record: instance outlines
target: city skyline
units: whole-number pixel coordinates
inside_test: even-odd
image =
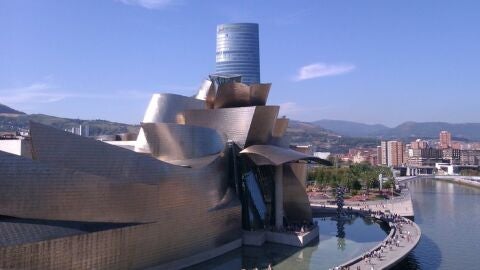
[[[475,45],[478,41],[478,19],[475,13],[478,3],[467,1],[453,4],[442,1],[428,1],[411,5],[370,1],[358,3],[344,1],[332,3],[319,3],[304,1],[292,4],[271,2],[258,4],[252,1],[239,3],[203,4],[190,1],[153,1],[84,1],[76,3],[59,3],[51,1],[3,1],[0,5],[0,38],[4,41],[0,45],[0,103],[28,113],[41,113],[71,118],[100,119],[130,123],[141,121],[143,112],[139,109],[124,110],[128,103],[133,108],[144,108],[151,94],[159,92],[174,92],[192,96],[206,74],[215,72],[215,30],[218,23],[251,22],[260,24],[260,57],[262,82],[271,82],[282,87],[271,98],[272,103],[281,104],[284,109],[280,113],[299,120],[339,119],[367,123],[378,123],[393,126],[409,120],[419,121],[477,122],[474,103],[480,97],[475,87],[480,82],[474,71],[480,57]],[[437,105],[452,99],[451,94],[456,95],[463,106],[447,108]]]

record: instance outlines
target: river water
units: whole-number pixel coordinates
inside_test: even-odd
[[[480,189],[459,184],[431,179],[418,179],[407,183],[412,195],[415,217],[415,221],[420,227],[422,231],[422,237],[418,245],[408,257],[394,269],[396,270],[425,269],[480,269]]]

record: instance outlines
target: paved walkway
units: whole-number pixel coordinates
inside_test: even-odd
[[[385,201],[380,201],[376,204],[370,204],[366,206],[352,206],[352,208],[359,210],[368,210],[375,211],[388,212],[399,215],[399,216],[408,217],[413,217],[414,215],[413,205],[411,199],[407,200],[395,201],[391,202],[387,200]]]
[[[399,262],[418,244],[421,234],[420,228],[413,222],[403,217],[395,218],[395,221],[390,223],[391,227],[391,231],[388,237],[382,242],[371,250],[360,256],[334,269],[351,269],[355,270],[359,269],[363,270],[378,269],[387,269]],[[376,218],[385,219],[381,215],[377,215]]]
[[[414,217],[414,213],[413,206],[411,199],[410,198],[406,200],[381,200],[374,202],[365,203],[349,204],[344,207],[349,207],[355,210],[367,210],[375,211],[388,212],[399,215],[405,217]],[[335,205],[331,205],[323,203],[318,203],[311,200],[311,206],[322,207],[335,208],[336,210],[337,206]]]

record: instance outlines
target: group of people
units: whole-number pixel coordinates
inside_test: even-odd
[[[379,246],[374,250],[369,251],[362,256],[361,260],[365,262],[365,264],[370,265],[370,269],[374,269],[372,259],[382,259],[382,254],[388,251],[392,251],[394,247],[400,247],[400,243],[402,238],[407,240],[407,242],[412,242],[412,235],[410,231],[404,229],[405,225],[412,225],[413,222],[410,220],[393,213],[385,213],[381,211],[373,211],[367,208],[360,211],[364,213],[363,214],[371,216],[389,223],[393,231],[397,232],[390,236]],[[334,270],[350,270],[350,266],[344,266],[342,267],[335,267]],[[361,266],[357,265],[355,269],[357,270],[361,270]]]

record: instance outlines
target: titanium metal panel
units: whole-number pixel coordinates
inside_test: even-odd
[[[243,148],[244,146],[259,143],[267,143],[271,137],[271,133],[279,108],[278,106],[258,106],[254,107],[228,108],[208,110],[189,110],[185,112],[185,123],[188,125],[201,126],[214,129],[226,135],[227,139],[232,140],[238,145]]]
[[[150,151],[153,156],[161,160],[177,160],[192,159],[220,153],[225,147],[225,140],[216,130],[204,127],[182,125],[167,123],[142,123],[142,129],[144,130]]]
[[[147,108],[142,122],[147,123],[176,123],[183,124],[184,122],[182,112],[191,109],[202,109],[206,108],[205,101],[189,97],[173,94],[154,94],[151,99]],[[135,151],[145,153],[149,153],[148,146],[145,137],[143,129],[140,130],[135,148]]]
[[[212,163],[218,159],[223,157],[224,153],[225,152],[222,152],[217,154],[196,158],[191,159],[171,160],[165,160],[167,163],[187,168],[201,168],[211,164]]]
[[[5,247],[24,244],[31,243],[69,236],[83,234],[88,233],[83,231],[66,227],[55,226],[34,224],[22,222],[15,222],[15,220],[11,220],[5,221],[1,220],[0,223],[0,248]]]
[[[216,206],[227,192],[229,180],[229,174],[226,157],[220,155],[211,160],[210,158],[205,166],[199,167],[187,168],[162,162],[154,158],[100,142],[87,138],[74,135],[39,124],[31,123],[31,130],[34,158],[38,161],[57,168],[66,168],[105,178],[108,184],[144,184],[149,185],[157,192],[153,202],[156,212],[149,212],[145,214],[150,219],[161,220],[175,215],[176,211],[184,211],[190,207],[194,209],[209,209]],[[150,191],[135,190],[136,196],[144,196],[146,200]],[[63,188],[67,183],[56,183],[57,189]],[[128,222],[142,222],[146,219],[126,220]],[[124,189],[119,190],[111,194],[119,194]],[[122,201],[121,196],[114,198]],[[125,186],[125,190],[129,190],[129,186]],[[108,197],[108,192],[102,197]],[[132,194],[135,189],[131,188]]]
[[[240,206],[207,212],[192,210],[173,216],[157,223],[144,224],[84,234],[69,236],[32,243],[0,247],[0,269],[143,269],[187,257],[216,248],[241,238],[241,221]]]
[[[212,89],[212,86],[213,84],[211,80],[205,79],[202,83],[198,90],[196,95],[195,96],[196,99],[203,100],[207,100],[212,91],[213,91],[213,94],[214,97],[214,89]]]
[[[271,84],[256,84],[249,86],[245,84],[241,83],[232,82],[220,85],[217,91],[214,104],[214,108],[228,108],[235,107],[258,106],[264,106],[266,103]]]
[[[115,182],[114,180],[77,171],[47,166],[39,162],[0,151],[0,215],[11,216],[22,218],[99,222],[151,222],[159,219],[161,206],[159,199],[160,194],[156,186],[136,183]]]
[[[272,136],[275,137],[279,138],[284,136],[286,131],[288,127],[289,119],[287,118],[280,118],[276,119],[274,127],[272,132]]]
[[[158,160],[152,157],[134,152],[92,139],[79,136],[37,123],[31,121],[30,126],[30,130],[32,145],[33,159],[41,161],[54,166],[82,171],[87,173],[114,179],[119,182],[134,182],[152,184],[157,184],[161,176],[170,175],[181,174],[184,169]]]
[[[255,114],[250,127],[245,145],[247,147],[251,145],[260,144],[267,144],[272,137],[272,131],[279,112],[279,106],[256,106]]]
[[[286,148],[282,148],[277,146],[271,145],[253,145],[243,149],[240,153],[248,156],[255,164],[259,166],[264,165],[272,165],[277,166],[282,164],[296,161],[301,160],[306,160],[315,162],[326,165],[331,165],[331,162],[312,156],[308,155]]]
[[[271,88],[271,83],[260,83],[258,84],[251,84],[250,87],[250,101],[252,106],[262,106],[266,105],[268,97],[269,92]]]
[[[182,112],[186,110],[197,109],[205,109],[205,101],[200,100],[193,98],[179,95],[175,94],[154,94],[151,99],[148,106],[146,111],[142,122],[147,123],[182,123]]]
[[[304,222],[302,221],[313,222],[312,213],[310,203],[305,188],[301,183],[292,170],[291,166],[292,164],[287,164],[283,166],[283,178],[284,200],[284,212],[287,218],[291,222]]]
[[[70,236],[61,229],[52,236],[60,238],[32,243],[0,247],[0,268],[38,269],[140,269],[166,263],[219,247],[241,237],[241,217],[240,204],[233,191],[229,188],[225,160],[218,158],[207,167],[200,169],[179,168],[183,174],[158,175],[156,185],[144,185],[158,192],[156,197],[158,204],[154,206],[147,206],[148,211],[157,212],[157,222],[85,234],[77,234]],[[20,209],[25,206],[27,200],[31,200],[30,208],[36,210],[45,208],[45,197],[51,197],[55,200],[64,196],[79,206],[74,208],[71,203],[59,202],[55,203],[56,207],[65,205],[66,211],[80,219],[84,215],[76,208],[87,209],[100,215],[108,215],[108,210],[103,210],[100,204],[89,202],[89,197],[83,197],[79,195],[91,196],[91,190],[72,190],[64,192],[63,187],[71,183],[83,180],[72,179],[70,174],[56,182],[52,179],[34,179],[40,173],[35,169],[22,168],[26,173],[30,173],[23,183],[12,177],[20,170],[12,170],[10,164],[2,164],[0,175],[5,176],[5,183],[14,183],[14,187],[5,193],[12,194],[11,199],[17,200]],[[38,189],[37,194],[45,193],[42,198],[31,197],[27,198],[17,195],[28,189]],[[131,203],[128,197],[119,197],[114,199],[123,203]],[[99,197],[108,197],[108,191],[100,188]],[[100,155],[105,149],[100,148],[96,151],[92,151],[90,155]],[[62,138],[51,132],[46,132],[51,139]],[[145,196],[144,192],[131,190],[140,198]],[[39,127],[33,127],[33,137],[39,134]],[[102,180],[116,182],[115,177]],[[57,168],[51,173],[56,175]],[[91,188],[99,188],[97,184]],[[33,164],[39,161],[29,161]],[[198,233],[200,227],[203,233]],[[28,190],[25,194],[32,193]]]

